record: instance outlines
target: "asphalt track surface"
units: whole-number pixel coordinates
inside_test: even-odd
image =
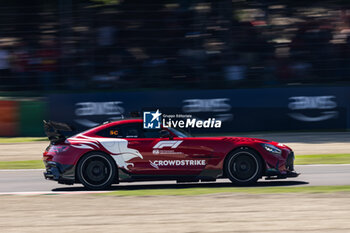
[[[0,170],[0,195],[8,194],[33,193],[79,193],[86,190],[80,185],[62,185],[53,181],[45,180],[43,176],[43,170],[39,169],[27,170]],[[295,166],[296,171],[301,174],[299,177],[280,180],[266,180],[262,179],[257,183],[256,187],[287,186],[305,186],[340,185],[350,185],[350,164],[343,164],[338,165],[299,165]],[[174,181],[148,182],[140,182],[124,183],[112,186],[111,190],[132,190],[153,189],[176,188],[201,187],[203,188],[232,187],[232,185],[228,179],[221,179],[216,182],[194,183],[182,183],[178,184]]]

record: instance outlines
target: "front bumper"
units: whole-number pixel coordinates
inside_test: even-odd
[[[66,184],[73,184],[75,181],[75,166],[73,165],[66,165],[51,161],[44,161],[46,169],[44,173],[45,180],[46,179],[53,180],[59,182],[57,183]]]
[[[288,171],[284,173],[283,173],[276,169],[267,169],[267,170],[265,174],[266,178],[264,179],[268,180],[277,179],[282,179],[298,177],[301,174],[294,171]]]
[[[266,180],[277,179],[281,179],[297,177],[301,174],[295,172],[294,169],[294,154],[292,151],[288,154],[285,165],[280,168],[278,168],[278,163],[275,168],[267,168],[265,172]]]

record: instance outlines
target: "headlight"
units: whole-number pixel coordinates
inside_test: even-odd
[[[265,148],[264,149],[271,153],[275,154],[279,154],[279,156],[282,152],[281,149],[277,148],[277,147],[270,144],[263,144],[261,145]]]

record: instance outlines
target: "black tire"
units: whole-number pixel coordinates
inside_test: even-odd
[[[77,176],[80,181],[84,186],[86,188],[92,190],[99,190],[108,189],[112,184],[115,181],[117,169],[115,163],[111,157],[101,152],[91,152],[87,154],[79,161],[77,169]]]
[[[261,177],[262,169],[262,162],[260,156],[254,151],[248,148],[243,148],[234,151],[228,155],[225,165],[225,173],[232,183],[236,185],[243,186],[251,185],[257,182],[257,180]]]

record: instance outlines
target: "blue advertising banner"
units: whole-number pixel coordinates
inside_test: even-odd
[[[72,124],[79,130],[84,130],[109,120],[114,120],[129,116],[131,112],[141,112],[145,109],[155,111],[159,109],[161,113],[173,114],[189,114],[198,119],[214,118],[222,121],[222,127],[218,129],[192,129],[196,133],[219,132],[277,131],[282,130],[318,130],[349,129],[350,125],[349,113],[350,109],[350,87],[293,87],[289,88],[271,88],[249,89],[214,90],[149,91],[139,92],[120,92],[73,94],[56,94],[48,96],[49,113],[50,119]]]

